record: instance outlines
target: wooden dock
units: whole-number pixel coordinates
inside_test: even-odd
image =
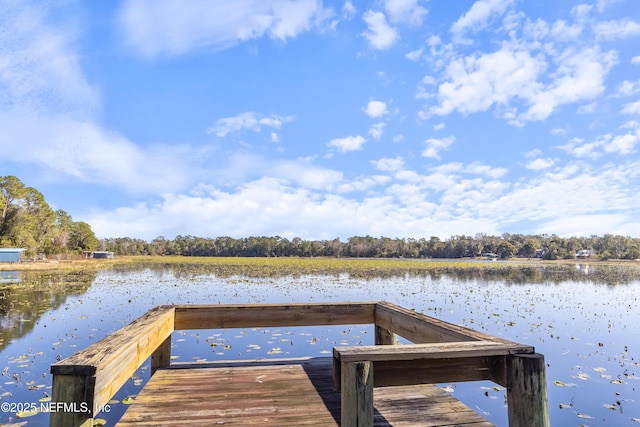
[[[150,356],[152,376],[117,425],[122,426],[241,425],[287,426],[312,425],[354,427],[390,426],[487,426],[491,424],[433,383],[490,380],[507,388],[509,427],[549,427],[544,358],[531,347],[438,320],[386,302],[361,303],[233,305],[190,305],[160,306],[102,340],[51,366],[53,377],[52,401],[87,406],[88,412],[52,412],[50,427],[90,427],[96,413]],[[334,346],[332,358],[254,362],[243,361],[192,365],[170,363],[171,337],[174,330],[329,325],[346,325],[375,324],[375,346]],[[401,336],[415,344],[397,345],[397,336]]]
[[[261,426],[269,427],[294,426],[340,426],[341,407],[341,397],[339,392],[333,390],[331,357],[314,359],[256,363],[238,363],[202,368],[175,368],[158,370],[115,427],[139,427],[188,425]],[[432,384],[377,388],[374,393],[374,426],[445,426],[488,427],[493,425],[445,391]]]

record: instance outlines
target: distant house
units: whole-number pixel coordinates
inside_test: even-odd
[[[593,254],[593,250],[589,249],[585,249],[587,250],[578,250],[576,253],[576,257],[579,258],[585,258],[589,257]]]
[[[0,262],[20,262],[21,254],[25,249],[19,248],[0,248]]]
[[[537,249],[535,253],[535,257],[538,258],[543,258],[545,255],[545,251],[542,249]]]
[[[113,252],[103,251],[94,251],[93,254],[93,258],[96,259],[109,259],[113,258],[114,255]]]

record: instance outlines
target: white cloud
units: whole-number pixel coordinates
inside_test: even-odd
[[[372,125],[369,130],[369,134],[372,138],[376,140],[380,140],[383,134],[383,131],[386,124],[382,122],[381,123],[377,123]]]
[[[465,167],[464,172],[479,175],[483,175],[488,176],[494,179],[497,179],[502,177],[509,172],[504,168],[494,167],[483,164],[479,162],[474,162],[469,165]]]
[[[527,111],[520,116],[520,120],[529,121],[545,120],[560,106],[584,100],[593,99],[602,94],[605,89],[605,77],[617,61],[616,51],[601,52],[596,48],[587,48],[580,51],[566,50],[557,58],[558,66],[551,82],[542,89],[526,97],[530,105]]]
[[[397,43],[399,36],[397,30],[388,24],[385,15],[381,12],[376,12],[369,10],[363,14],[363,20],[367,23],[368,31],[363,33],[362,34],[374,49],[383,50],[387,50]]]
[[[294,118],[291,116],[281,116],[277,115],[265,116],[252,112],[245,112],[235,116],[218,119],[215,124],[207,130],[207,133],[212,133],[219,137],[224,137],[233,132],[237,132],[245,129],[260,132],[263,126],[279,129],[283,124],[291,122]]]
[[[500,234],[523,222],[528,223],[533,217],[538,224],[533,232],[583,234],[640,234],[640,223],[635,217],[640,205],[637,195],[637,183],[640,178],[640,165],[639,161],[623,162],[596,167],[583,163],[570,163],[563,168],[541,171],[532,178],[510,184],[497,180],[501,175],[481,164],[450,163],[433,167],[423,175],[405,170],[402,158],[379,159],[372,163],[381,170],[395,172],[394,178],[378,175],[367,176],[348,181],[323,181],[338,186],[333,194],[298,186],[286,178],[263,177],[243,183],[232,189],[224,190],[211,185],[200,185],[188,194],[164,193],[158,202],[142,203],[106,212],[91,212],[81,215],[101,237],[124,235],[151,239],[160,234],[171,238],[176,235],[222,236],[244,237],[254,235],[278,235],[289,238],[298,236],[307,239],[344,238],[355,235],[384,235],[398,237],[425,237],[425,230],[442,238],[484,230],[491,234]],[[352,191],[367,192],[375,187],[375,191],[359,199],[344,197]],[[606,226],[598,226],[597,221],[606,221]]]
[[[342,10],[343,12],[343,16],[348,20],[352,19],[355,15],[356,13],[356,9],[351,0],[347,0],[344,4]]]
[[[243,41],[267,36],[273,39],[284,40],[295,37],[301,33],[322,27],[333,12],[322,7],[322,3],[317,0],[302,0],[296,1],[264,0],[257,2],[250,0],[196,0],[185,2],[178,0],[126,0],[119,11],[118,22],[128,45],[144,56],[151,57],[162,55],[177,55],[204,48],[224,49]]]
[[[365,191],[369,190],[374,187],[386,184],[391,178],[387,176],[379,175],[374,175],[368,177],[351,181],[341,184],[336,188],[336,192],[340,194],[348,193],[358,191]]]
[[[568,41],[575,40],[579,38],[583,31],[583,27],[581,24],[569,25],[563,20],[557,20],[552,26],[550,30],[550,35],[556,40]]]
[[[613,213],[615,214],[596,214],[574,215],[560,218],[556,218],[538,225],[534,231],[537,234],[557,234],[557,230],[563,230],[562,237],[601,235],[611,234],[611,230],[616,230],[616,234],[625,236],[636,235],[640,234],[640,225],[632,215]]]
[[[426,148],[423,150],[422,155],[424,157],[440,159],[439,152],[447,148],[454,143],[455,139],[453,136],[442,138],[443,139],[430,138],[425,141]]]
[[[640,35],[640,23],[629,19],[621,19],[623,20],[609,21],[597,23],[594,27],[594,30],[597,36],[605,40],[622,39],[629,37]]]
[[[631,63],[634,64],[640,64],[640,56],[634,56],[633,58],[632,56]]]
[[[388,113],[387,105],[384,101],[371,100],[364,109],[365,113],[372,118],[379,118],[383,116]]]
[[[636,101],[636,102],[624,104],[622,111],[622,113],[627,114],[633,114],[640,115],[640,101]]]
[[[633,121],[622,126],[621,129],[630,129],[625,133],[614,135],[610,133],[599,136],[590,142],[584,142],[584,140],[576,138],[564,145],[556,147],[565,151],[577,157],[588,158],[596,158],[600,157],[605,153],[621,155],[626,155],[634,152],[637,145],[640,140],[640,124]]]
[[[421,25],[423,18],[428,12],[425,8],[421,7],[418,0],[383,0],[384,8],[389,17],[389,18],[392,23],[404,23],[417,26]]]
[[[376,161],[371,161],[375,168],[382,171],[397,171],[402,169],[404,165],[404,160],[399,156],[395,158],[382,158]]]
[[[413,51],[411,51],[405,54],[405,57],[410,60],[413,61],[418,61],[422,55],[424,50],[424,48],[420,48]]]
[[[79,34],[73,22],[68,22],[65,28],[55,27],[48,22],[54,12],[45,6],[35,6],[28,3],[16,2],[4,2],[0,8],[0,21],[2,25],[0,32],[0,98],[0,110],[8,111],[13,110],[28,114],[49,114],[60,111],[77,119],[88,119],[94,114],[100,100],[100,93],[86,79],[81,68],[79,55],[74,51],[74,45]]]
[[[54,24],[57,10],[50,10],[46,2],[37,5],[19,1],[3,3],[0,13],[0,21],[3,25],[0,31],[0,114],[0,150],[3,160],[27,164],[36,169],[43,169],[53,176],[62,175],[73,177],[79,182],[99,183],[108,187],[118,187],[130,192],[177,191],[187,184],[186,147],[157,145],[143,148],[137,146],[124,136],[99,125],[96,116],[100,109],[100,92],[87,81],[80,64],[80,58],[74,48],[80,34],[74,20],[64,20],[64,26]]]
[[[51,171],[73,177],[79,181],[97,183],[107,186],[116,186],[131,192],[151,192],[180,190],[188,181],[188,169],[186,162],[190,150],[184,146],[166,146],[162,145],[140,148],[118,133],[106,131],[92,122],[74,120],[57,116],[46,117],[41,116],[0,113],[0,126],[5,130],[0,138],[4,159],[22,162],[26,162],[45,167]]]
[[[335,187],[343,178],[343,173],[338,171],[313,165],[309,159],[297,159],[292,161],[288,160],[269,161],[265,161],[264,168],[262,172],[262,176],[268,176],[287,180],[287,182],[295,184],[303,188],[315,190],[329,190]]]
[[[538,158],[531,161],[526,164],[526,168],[536,171],[544,170],[549,168],[555,164],[555,159],[547,158]]]
[[[513,0],[477,0],[469,10],[452,25],[451,32],[455,35],[459,37],[466,31],[470,29],[476,32],[485,28],[490,18],[495,15],[503,14],[513,2]]]
[[[434,131],[438,131],[444,129],[446,126],[446,124],[442,122],[434,125],[433,126]]]
[[[341,152],[358,151],[362,149],[362,147],[367,140],[363,137],[359,135],[355,136],[350,136],[342,138],[338,138],[331,140],[328,144],[329,147],[335,147]]]
[[[618,93],[623,96],[630,96],[635,94],[640,93],[640,79],[634,82],[625,80],[618,86]]]
[[[599,12],[603,12],[608,6],[614,4],[614,3],[618,3],[625,0],[597,0],[597,8]]]
[[[622,155],[629,154],[635,152],[635,148],[638,143],[640,139],[640,130],[634,134],[629,133],[624,135],[617,135],[605,142],[604,148],[605,152],[612,153],[616,153]]]
[[[472,112],[485,111],[496,103],[506,105],[513,97],[533,97],[540,89],[540,85],[537,81],[538,76],[546,69],[547,65],[541,58],[531,56],[529,51],[512,51],[503,49],[495,52],[478,56],[474,55],[464,58],[456,59],[449,64],[446,71],[449,80],[439,85],[438,90],[439,106],[431,108],[431,113],[439,115],[446,115],[456,110],[466,114]]]
[[[521,126],[528,121],[538,121],[546,119],[560,106],[585,100],[591,100],[602,94],[605,89],[605,77],[617,61],[616,51],[602,52],[597,48],[590,47],[580,50],[569,48],[553,58],[556,66],[554,70],[548,70],[549,64],[542,55],[533,55],[529,50],[510,50],[507,46],[496,52],[455,59],[448,65],[446,71],[447,81],[439,85],[437,98],[440,103],[423,114],[425,118],[433,114],[445,115],[457,110],[464,114],[486,111],[493,106],[503,106],[502,115],[511,125]],[[552,77],[549,82],[542,81],[545,76]],[[522,107],[527,111],[519,112]]]

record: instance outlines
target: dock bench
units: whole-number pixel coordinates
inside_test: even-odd
[[[403,386],[407,385],[489,380],[507,388],[507,396],[510,427],[548,426],[546,395],[546,381],[544,373],[544,357],[533,352],[533,348],[515,343],[487,341],[470,341],[465,342],[435,343],[406,345],[340,346],[333,349],[334,389],[341,391],[341,422],[343,426],[373,427],[373,396],[375,387]]]

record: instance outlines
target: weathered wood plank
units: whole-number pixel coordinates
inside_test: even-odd
[[[507,395],[509,422],[509,427],[549,427],[549,423],[546,380],[544,357],[539,354],[528,354],[524,355],[514,355],[506,358],[507,372]]]
[[[174,311],[172,306],[161,306],[153,309],[120,330],[92,345],[51,366],[51,372],[58,384],[67,383],[84,389],[71,392],[62,392],[62,386],[55,387],[51,399],[55,402],[85,402],[93,411],[106,404],[109,400],[132,375],[145,360],[170,336],[174,329]],[[74,426],[68,413],[58,412],[51,415],[51,424],[67,427]],[[83,396],[82,400],[68,400],[73,396]],[[72,376],[80,377],[76,380],[70,380]],[[88,388],[89,383],[92,388]]]
[[[318,358],[304,361],[294,360],[288,365],[284,359],[276,366],[250,366],[256,362],[241,361],[236,368],[232,362],[225,362],[226,367],[191,369],[161,369],[150,380],[118,423],[116,427],[185,426],[208,425],[277,427],[286,426],[309,426],[336,427],[340,426],[341,396],[332,390],[332,369],[331,358]],[[446,426],[489,427],[494,426],[449,394],[434,385],[418,385],[374,390],[374,427],[403,426]]]
[[[175,328],[179,330],[186,329],[212,329],[258,327],[330,325],[359,324],[373,323],[375,302],[366,303],[333,303],[329,304],[319,303],[285,304],[237,305],[176,305]]]
[[[334,356],[343,362],[362,361],[390,361],[468,357],[479,357],[505,355],[521,353],[529,353],[533,352],[533,347],[514,343],[505,344],[501,342],[487,341],[463,341],[461,342],[429,343],[424,344],[369,346],[338,346],[333,349]]]
[[[414,343],[424,343],[447,342],[466,341],[477,340],[477,338],[458,330],[450,328],[448,323],[437,320],[395,305],[380,302],[376,304],[375,313],[375,324],[392,332]]]
[[[343,362],[341,365],[341,427],[373,427],[374,418],[373,403],[373,379],[374,373],[370,362]]]
[[[389,330],[379,326],[375,325],[374,329],[375,335],[375,345],[397,345],[398,343],[397,335]]]
[[[158,369],[162,368],[166,368],[170,366],[171,360],[170,358],[171,354],[171,335],[169,335],[161,345],[152,353],[151,358],[151,375],[153,375]]]
[[[63,375],[57,375],[53,377],[52,388],[52,395],[56,399],[52,402],[77,402],[77,407],[82,409],[81,404],[87,405],[87,409],[93,405],[93,392],[95,385],[95,377],[91,376]],[[51,413],[50,420],[50,427],[56,427],[85,426],[92,427],[93,423],[93,413],[80,410],[69,412]]]
[[[373,362],[374,376],[374,387],[400,386],[404,385],[475,381],[492,380],[492,369],[494,365],[491,357],[428,359],[389,362],[381,361]]]
[[[476,331],[472,329],[440,320],[396,305],[385,301],[382,301],[375,304],[375,324],[388,330],[414,343],[434,343],[483,340],[488,341],[497,341],[505,343],[511,343],[513,342]]]

